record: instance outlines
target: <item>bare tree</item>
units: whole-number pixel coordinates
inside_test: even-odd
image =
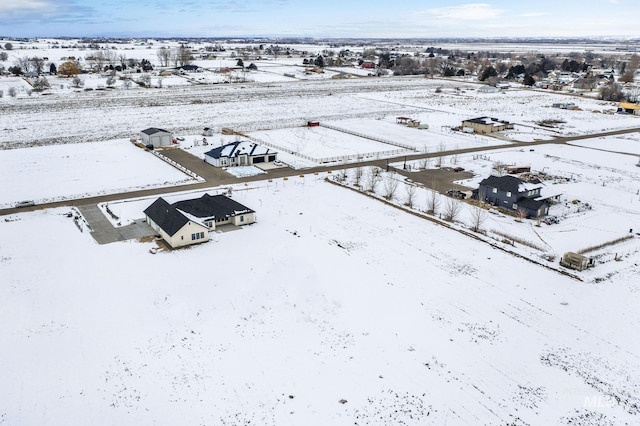
[[[80,87],[84,86],[84,80],[81,78],[77,76],[72,79],[72,86],[76,88],[80,88]]]
[[[49,89],[51,86],[49,82],[46,77],[39,77],[41,78],[36,78],[32,85],[35,91],[42,91],[46,89]]]
[[[368,172],[366,176],[366,186],[365,190],[372,192],[375,192],[375,190],[380,179],[380,174],[379,176],[380,171],[377,167],[373,166],[369,167]]]
[[[163,78],[161,77],[160,76],[157,80],[157,86],[158,88],[162,88],[163,86]]]
[[[459,199],[449,198],[445,204],[444,213],[444,219],[448,221],[455,221],[460,214],[463,208],[462,203]]]
[[[427,213],[435,215],[438,210],[440,206],[440,200],[438,194],[438,192],[434,190],[430,190],[427,194],[426,205]]]
[[[16,97],[17,93],[17,89],[15,87],[11,87],[8,89],[8,93],[10,97]]]
[[[44,71],[44,68],[46,64],[46,62],[43,58],[39,57],[30,57],[29,60],[31,68],[31,69],[39,75]]]
[[[384,183],[384,198],[387,200],[392,200],[394,197],[397,190],[398,184],[398,182],[393,175],[388,175],[385,180]]]
[[[106,83],[107,87],[114,87],[115,85],[116,80],[114,76],[112,75],[108,77],[107,76]]]
[[[406,200],[405,205],[410,208],[414,208],[413,207],[415,200],[417,189],[416,185],[409,184],[405,186],[406,196]]]
[[[130,89],[132,84],[132,83],[131,79],[127,78],[125,78],[122,82],[124,88],[126,89]]]
[[[471,216],[471,221],[472,231],[477,232],[481,232],[481,227],[488,217],[487,213],[484,209],[476,207],[472,209]]]
[[[522,220],[527,218],[528,214],[527,210],[523,207],[518,207],[517,211],[518,215],[518,221],[521,222]]]
[[[0,61],[6,61],[8,58],[8,54],[5,52],[0,52]]]
[[[192,53],[190,49],[184,45],[180,45],[177,49],[172,49],[171,54],[171,58],[174,63],[175,68],[179,66],[181,67],[190,64],[192,57]]]
[[[167,67],[171,58],[171,50],[164,46],[157,50],[157,56],[159,60],[161,68],[162,67]]]
[[[151,78],[149,74],[143,74],[139,79],[139,84],[140,84],[145,87],[150,87],[151,83]]]
[[[446,147],[444,143],[440,143],[438,146],[438,151],[439,155],[436,158],[436,167],[440,168],[442,166],[443,158],[442,154],[446,149]]]
[[[354,178],[354,185],[358,187],[362,186],[361,185],[362,178],[364,173],[362,167],[359,167],[355,169]]]

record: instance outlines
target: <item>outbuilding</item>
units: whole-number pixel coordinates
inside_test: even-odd
[[[149,128],[140,132],[140,137],[142,142],[145,146],[152,145],[154,148],[171,146],[174,138],[172,133],[162,129],[156,128]]]

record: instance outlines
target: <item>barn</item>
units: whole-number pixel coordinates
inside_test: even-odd
[[[156,128],[148,128],[140,132],[140,136],[142,143],[146,146],[151,145],[155,148],[162,147],[171,146],[174,138],[172,133],[162,129]]]

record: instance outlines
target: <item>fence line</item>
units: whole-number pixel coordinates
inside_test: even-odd
[[[403,148],[414,151],[418,150],[413,146],[373,136],[368,135],[347,129],[336,126],[320,123],[320,126],[336,131],[348,134],[362,138],[371,140],[386,144]]]
[[[386,151],[365,153],[352,154],[341,156],[316,158],[305,155],[287,148],[281,147],[269,142],[267,142],[255,137],[247,135],[243,133],[235,132],[238,134],[258,144],[270,147],[296,156],[307,160],[322,164],[340,162],[346,162],[354,160],[361,160],[374,158],[377,159],[398,155],[406,152],[406,149],[390,150]]]
[[[162,160],[166,162],[180,171],[195,179],[199,181],[205,181],[205,179],[178,163],[165,156],[154,150],[149,151],[157,157]]]

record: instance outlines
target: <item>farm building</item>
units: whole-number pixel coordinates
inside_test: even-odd
[[[515,176],[491,176],[481,181],[478,189],[474,191],[473,198],[496,206],[508,210],[520,213],[527,217],[539,217],[547,214],[549,207],[547,203],[541,195],[543,184],[537,179],[527,182],[522,181]]]
[[[209,241],[209,232],[215,230],[217,226],[230,224],[238,226],[255,223],[255,212],[243,205],[223,195],[211,196],[205,193],[201,198],[185,200],[170,204],[161,197],[144,210],[147,222],[171,247],[175,248]]]
[[[215,148],[205,153],[204,161],[217,167],[242,166],[248,166],[263,163],[269,163],[277,160],[277,152],[265,147],[261,146],[254,142],[246,141],[238,141]]]
[[[580,271],[584,270],[590,267],[594,266],[594,261],[590,258],[581,254],[576,253],[572,252],[566,252],[562,257],[560,261],[560,265],[568,268]]]
[[[630,114],[636,115],[640,115],[640,104],[638,104],[623,102],[624,103],[620,103],[619,110],[620,112],[624,112]]]
[[[468,128],[473,129],[475,133],[486,134],[515,128],[513,124],[506,121],[500,120],[496,118],[486,117],[479,117],[477,118],[471,119],[463,121],[462,124],[463,129]]]
[[[171,146],[174,139],[172,133],[162,129],[154,128],[149,128],[140,132],[140,137],[142,142],[145,146],[149,145],[153,145],[154,148],[169,146]]]

